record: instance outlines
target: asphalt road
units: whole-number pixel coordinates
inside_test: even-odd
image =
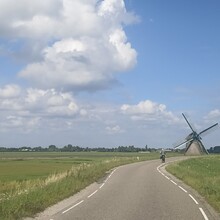
[[[35,219],[62,220],[190,220],[204,220],[220,219],[213,211],[197,194],[193,194],[189,187],[185,186],[181,181],[177,180],[170,175],[166,173],[159,160],[154,161],[140,162],[119,167],[115,169],[104,178],[97,183],[95,183],[76,195],[52,207]],[[175,159],[174,158],[170,159],[167,159],[166,163]]]

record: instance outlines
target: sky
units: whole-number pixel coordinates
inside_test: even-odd
[[[62,147],[68,144],[77,145],[83,147],[113,147],[133,145],[137,147],[172,147],[187,136],[191,131],[181,114],[185,113],[198,133],[220,120],[220,0],[214,0],[100,0],[48,0],[42,1],[30,0],[0,0],[0,147],[41,146],[46,147],[52,144]],[[208,148],[220,145],[219,128],[202,138],[204,145]]]

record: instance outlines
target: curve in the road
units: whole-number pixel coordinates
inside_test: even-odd
[[[202,207],[199,206],[199,202],[185,189],[180,185],[178,184],[173,180],[162,172],[160,169],[163,166],[168,164],[162,164],[157,167],[157,171],[169,181],[173,184],[175,185],[181,190],[185,193],[187,193],[189,197],[193,200],[196,205],[198,205],[198,208],[200,211],[205,220],[209,220],[205,212]],[[94,195],[100,190],[111,177],[113,174],[118,168],[115,168],[109,175],[104,182],[98,189],[93,192],[88,196],[87,195],[87,199],[91,198]],[[86,200],[82,200],[80,201],[69,208],[63,211],[62,214],[64,214],[76,207],[83,203]],[[49,219],[52,220],[54,219]]]
[[[94,185],[70,199],[63,207],[58,205],[54,208],[54,212],[49,214],[41,215],[41,218],[36,218],[36,220],[40,219],[50,220],[67,219],[65,220],[74,219],[114,219],[146,219],[146,215],[151,219],[190,219],[188,218],[208,220],[219,219],[214,215],[212,214],[204,201],[196,192],[179,180],[165,171],[165,165],[175,161],[177,159],[174,158],[163,164],[159,164],[159,161],[143,162],[123,166],[116,168],[103,180],[94,184]]]

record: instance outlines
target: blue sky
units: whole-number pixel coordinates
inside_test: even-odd
[[[130,7],[134,7],[141,18],[141,22],[135,26],[129,27],[129,32],[132,44],[137,50],[139,54],[138,59],[139,62],[135,69],[143,77],[147,76],[145,80],[140,80],[141,85],[149,88],[155,91],[154,87],[158,87],[162,89],[162,95],[157,92],[151,95],[159,101],[174,101],[179,99],[177,97],[171,100],[173,93],[180,93],[187,89],[194,94],[190,103],[189,107],[192,106],[193,102],[205,93],[201,91],[205,89],[208,94],[211,88],[206,85],[210,84],[218,93],[219,75],[219,51],[220,47],[219,42],[220,33],[218,28],[220,19],[220,5],[219,1],[138,1],[129,3]],[[204,108],[209,108],[205,103]],[[174,108],[178,107],[174,104]]]
[[[13,147],[20,146],[47,146],[51,144],[62,146],[70,143],[74,145],[93,147],[115,147],[121,145],[134,145],[140,147],[147,145],[153,147],[171,147],[177,140],[185,138],[190,131],[181,115],[182,112],[186,113],[199,132],[220,120],[220,73],[220,66],[219,62],[220,54],[220,2],[216,0],[183,0],[176,1],[148,0],[106,0],[102,1],[58,0],[48,0],[43,2],[22,0],[19,7],[14,4],[0,0],[1,11],[0,20],[0,132],[1,146]],[[220,144],[219,129],[208,135],[203,140],[207,148]]]

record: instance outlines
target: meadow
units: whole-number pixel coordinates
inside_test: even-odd
[[[194,158],[172,164],[166,167],[166,170],[171,173],[184,182],[188,185],[195,189],[199,194],[205,198],[212,207],[216,209],[216,211],[220,212],[220,156],[207,155],[209,156]]]
[[[76,193],[90,184],[98,180],[106,174],[106,172],[117,166],[130,163],[147,160],[158,159],[159,157],[159,153],[141,153],[99,152],[10,152],[0,152],[0,212],[1,220],[8,219],[22,219],[22,217],[30,217],[37,213],[42,211],[49,206],[54,204],[61,200],[70,196]]]

